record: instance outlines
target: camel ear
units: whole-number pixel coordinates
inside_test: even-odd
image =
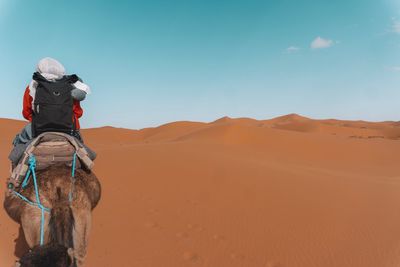
[[[70,265],[71,267],[74,266],[74,250],[72,248],[68,248],[67,252],[71,260],[71,265]]]

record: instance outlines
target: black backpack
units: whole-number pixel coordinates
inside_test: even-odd
[[[79,80],[78,76],[74,75],[67,76],[55,81],[49,81],[43,77],[40,73],[36,72],[33,74],[33,78],[38,84],[36,90],[33,106],[32,127],[32,133],[34,138],[44,132],[61,132],[75,135],[76,125],[73,113],[73,100],[71,92],[74,88],[72,84]]]

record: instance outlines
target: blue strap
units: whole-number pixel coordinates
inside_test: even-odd
[[[73,156],[72,167],[72,174],[71,174],[73,178],[75,177],[76,163],[77,153],[75,152]]]
[[[22,186],[26,187],[29,181],[30,174],[32,174],[34,185],[36,200],[36,202],[32,202],[27,198],[19,193],[15,191],[12,192],[19,197],[24,201],[31,205],[36,206],[41,209],[41,215],[40,236],[40,245],[44,245],[44,225],[45,217],[44,212],[50,212],[50,210],[42,205],[40,199],[39,192],[35,170],[36,166],[36,159],[35,157],[32,153],[29,158],[29,169],[26,176]]]
[[[36,168],[36,160],[33,154],[32,153],[29,157],[28,164],[29,162],[29,168],[27,172],[24,180],[22,184],[22,188],[24,189],[29,184],[31,172],[33,171],[31,170]]]
[[[38,204],[34,202],[31,201],[27,198],[21,194],[15,191],[12,191],[13,193],[24,201],[33,206],[38,206]],[[49,212],[50,212],[50,209],[44,207],[44,211]]]
[[[72,170],[71,177],[72,183],[69,194],[69,202],[72,203],[73,199],[73,194],[75,181],[74,176],[75,178],[76,165],[77,153],[75,152],[73,156],[72,166]]]
[[[23,189],[26,188],[27,184],[28,185],[30,178],[31,173],[31,169],[29,168],[27,172],[24,180],[22,184],[22,187]]]
[[[29,158],[29,168],[22,184],[22,188],[24,188],[28,185],[31,174],[33,178],[34,187],[35,191],[36,202],[33,202],[21,194],[15,191],[12,192],[19,197],[24,201],[31,205],[36,206],[41,210],[41,214],[40,237],[40,246],[44,245],[44,230],[45,224],[44,226],[45,217],[44,212],[50,212],[50,210],[42,205],[40,200],[39,189],[37,183],[37,179],[35,171],[36,165],[36,158],[32,153]],[[77,155],[75,151],[73,158],[72,167],[72,171],[71,175],[73,180],[74,185],[74,181],[76,166],[76,161]],[[73,198],[73,186],[69,193],[69,201],[72,202]]]
[[[40,205],[41,213],[41,218],[40,239],[40,245],[43,246],[44,244],[44,229],[45,225],[44,224],[45,218],[44,211],[45,213],[44,207]]]
[[[41,218],[40,237],[40,245],[43,245],[44,243],[44,212],[46,208],[41,204],[39,192],[35,170],[36,166],[36,159],[34,155],[31,155],[29,159],[30,167],[32,174],[34,184],[36,199],[37,206],[41,209]]]
[[[32,154],[29,156],[29,160],[28,160],[31,171],[33,168],[33,172],[36,167],[36,159],[34,155]]]

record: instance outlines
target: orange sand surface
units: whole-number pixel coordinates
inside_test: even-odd
[[[109,127],[84,130],[83,134],[88,145],[98,152],[95,170],[103,186],[102,200],[93,214],[93,226],[88,250],[87,267],[164,267],[195,266],[228,267],[242,266],[257,267],[400,267],[400,123],[327,120],[313,120],[293,114],[270,120],[236,119],[225,117],[211,123],[175,122],[158,127],[139,130],[118,129]],[[24,250],[22,245],[15,246],[19,227],[0,210],[0,266],[11,266],[17,255]],[[0,191],[4,191],[9,169],[7,158],[12,138],[24,123],[10,120],[0,120],[1,172],[4,182],[0,184]]]

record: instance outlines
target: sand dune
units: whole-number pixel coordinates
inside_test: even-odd
[[[103,199],[95,211],[87,262],[88,267],[128,266],[149,267],[204,266],[219,267],[250,266],[259,267],[400,267],[400,163],[400,124],[396,122],[374,122],[329,120],[314,120],[293,114],[269,120],[237,119],[225,117],[210,123],[188,122],[175,122],[153,128],[138,130],[119,129],[108,127],[83,130],[86,142],[99,153],[95,169],[103,185]],[[23,252],[23,247],[14,248],[19,228],[1,210],[0,215],[0,266],[11,266],[16,254]],[[8,174],[7,154],[10,148],[10,142],[24,122],[0,120],[1,172],[5,180]],[[0,190],[4,191],[5,184],[1,183]]]

